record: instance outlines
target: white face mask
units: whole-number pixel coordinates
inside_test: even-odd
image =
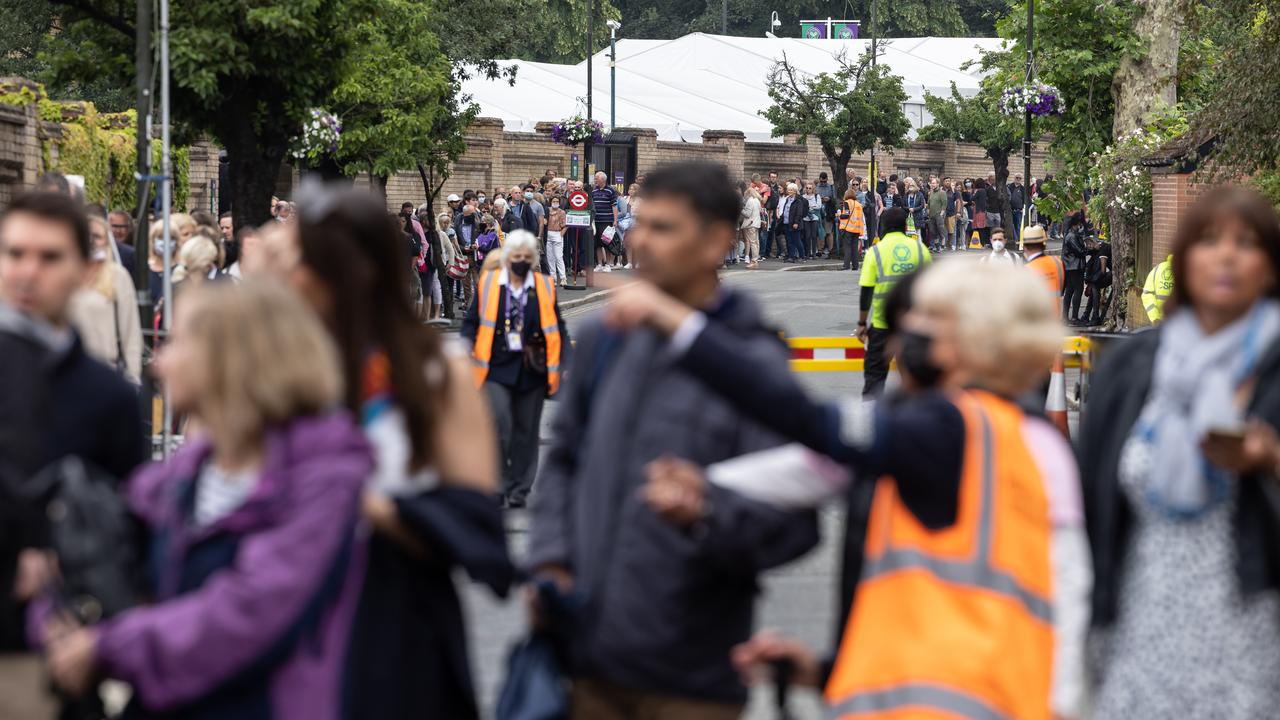
[[[991,244],[993,250],[997,252],[1002,251],[1005,247],[1004,241],[998,240],[993,240]]]

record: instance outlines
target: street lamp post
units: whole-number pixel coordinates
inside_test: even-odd
[[[876,0],[871,0],[870,6],[869,31],[871,38],[871,65],[873,72],[877,62],[877,28],[875,20],[876,14]],[[876,163],[876,141],[873,139],[870,155],[868,186],[870,192],[878,194],[878,177]],[[873,195],[871,216],[868,225],[868,236],[872,242],[878,236],[878,218],[875,214],[877,203]]]
[[[1032,127],[1032,115],[1029,108],[1025,111],[1024,126],[1023,148],[1024,172],[1024,205],[1022,222],[1018,230],[1019,239],[1030,218],[1029,205],[1031,199],[1028,192],[1031,175]],[[1033,51],[1034,33],[1034,0],[1027,0],[1026,65],[1026,75],[1025,84],[1029,86],[1033,80],[1034,72],[1034,55]]]
[[[593,118],[593,107],[592,103],[593,81],[594,29],[594,0],[589,0],[588,4],[587,25],[587,61],[586,65],[587,73],[586,98],[587,120],[589,124]],[[584,163],[584,168],[589,161],[589,156]],[[589,144],[584,145],[589,149]]]
[[[616,127],[616,36],[617,32],[621,27],[621,23],[611,19],[606,22],[610,30],[610,131],[612,132]]]

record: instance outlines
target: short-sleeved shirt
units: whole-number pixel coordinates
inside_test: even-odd
[[[544,206],[535,200],[526,201],[532,211],[534,219],[534,226],[528,230],[536,233],[541,220],[545,217],[546,212]]]
[[[957,215],[957,202],[961,200],[961,193],[959,192],[953,191],[947,194],[947,205],[945,215],[949,217]]]
[[[601,188],[592,187],[591,193],[593,210],[593,219],[597,222],[613,222],[615,205],[617,198],[617,193],[611,186],[607,185]]]
[[[898,281],[932,261],[931,253],[918,238],[911,238],[900,232],[888,233],[879,243],[868,250],[864,259],[860,281],[861,287],[875,287],[870,314],[871,328],[888,329],[883,305],[886,296]]]

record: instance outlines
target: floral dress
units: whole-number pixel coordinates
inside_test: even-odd
[[[1152,445],[1136,435],[1127,442],[1121,458],[1120,482],[1135,514],[1121,585],[1119,615],[1105,642],[1093,718],[1103,720],[1212,718],[1226,720],[1280,717],[1280,592],[1269,590],[1243,597],[1239,589],[1233,528],[1233,500],[1225,500],[1190,519],[1173,519],[1157,509],[1146,499],[1144,479],[1151,466]],[[1235,496],[1233,479],[1227,498]]]

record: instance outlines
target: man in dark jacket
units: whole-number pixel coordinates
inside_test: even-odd
[[[1063,313],[1069,325],[1076,325],[1080,323],[1079,311],[1084,287],[1084,276],[1086,253],[1084,237],[1086,230],[1082,215],[1078,213],[1068,218],[1068,227],[1063,246],[1062,257],[1065,273],[1065,285],[1063,301]]]
[[[712,495],[702,517],[688,529],[674,527],[655,514],[638,496],[649,463],[669,453],[705,464],[778,444],[778,437],[747,421],[678,366],[666,340],[645,329],[619,335],[594,321],[581,330],[574,368],[565,381],[554,426],[554,439],[534,494],[529,559],[532,570],[580,593],[587,603],[573,627],[574,716],[602,720],[635,717],[738,718],[747,693],[729,660],[731,648],[750,637],[759,572],[797,558],[817,543],[816,517],[811,513],[784,514],[727,492]],[[698,164],[664,166],[647,177],[631,236],[645,277],[748,337],[776,364],[760,371],[786,372],[787,349],[763,322],[750,298],[719,286],[716,270],[734,239],[740,201],[723,167]]]
[[[761,257],[768,258],[774,254],[775,243],[779,242],[776,237],[785,226],[779,219],[777,210],[780,203],[786,195],[785,187],[779,183],[777,171],[770,171],[768,180],[770,192],[765,201],[765,208],[768,218],[766,237],[761,248]],[[782,255],[780,246],[775,254]]]
[[[1021,239],[1021,229],[1025,205],[1027,204],[1026,189],[1022,181],[1022,174],[1014,174],[1012,182],[1007,187],[1015,237]]]
[[[87,356],[68,320],[68,305],[83,281],[90,250],[88,222],[77,202],[64,195],[44,192],[18,196],[0,218],[0,653],[23,648],[22,615],[25,604],[51,573],[51,563],[42,546],[44,513],[24,499],[23,483],[50,462],[74,455],[123,481],[146,457],[138,400],[125,378]],[[31,717],[27,710],[40,702],[38,684],[21,692],[9,687],[0,691],[0,717]],[[34,663],[35,657],[19,656],[6,659],[6,671],[23,672],[13,664]]]

